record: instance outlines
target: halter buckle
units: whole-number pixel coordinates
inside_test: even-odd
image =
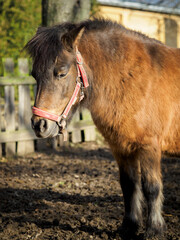
[[[76,60],[77,64],[82,65],[83,63],[83,59],[80,52],[76,49]]]

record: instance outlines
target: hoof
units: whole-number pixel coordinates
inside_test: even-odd
[[[161,239],[159,240],[164,239],[164,233],[166,229],[166,226],[164,222],[164,224],[160,226],[156,225],[158,226],[148,226],[145,234],[145,239],[155,239],[153,240],[157,239],[157,240],[159,239]]]
[[[121,233],[124,237],[127,237],[127,239],[132,239],[130,238],[134,239],[132,237],[136,235],[139,229],[139,224],[131,219],[127,218],[124,218],[123,222],[120,229]]]

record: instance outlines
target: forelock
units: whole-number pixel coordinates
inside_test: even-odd
[[[25,48],[33,59],[34,62],[37,68],[42,71],[55,61],[56,57],[60,54],[63,48],[63,46],[61,42],[61,37],[66,33],[76,27],[76,24],[65,23],[64,24],[58,25],[51,27],[40,27],[37,31],[34,37],[29,41],[25,47]]]

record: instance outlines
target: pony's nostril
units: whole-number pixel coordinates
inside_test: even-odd
[[[40,132],[42,133],[46,131],[47,127],[47,121],[45,119],[41,119],[40,121],[39,128]]]

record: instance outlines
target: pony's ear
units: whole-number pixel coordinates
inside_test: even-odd
[[[84,27],[80,26],[81,27],[78,27],[72,30],[65,34],[61,37],[61,40],[65,48],[69,51],[70,51],[76,47],[76,45],[77,47],[84,31]]]

